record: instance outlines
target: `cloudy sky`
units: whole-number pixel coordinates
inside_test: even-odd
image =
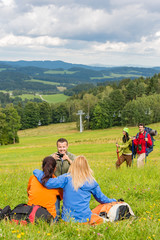
[[[73,63],[79,63],[91,65],[118,65],[160,66],[160,0],[0,0],[0,60],[54,60],[60,60]]]

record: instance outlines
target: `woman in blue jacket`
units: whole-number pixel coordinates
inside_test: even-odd
[[[103,218],[94,215],[90,209],[89,205],[92,194],[98,202],[103,204],[113,202],[117,200],[113,199],[110,199],[102,193],[100,188],[98,184],[95,180],[92,174],[92,170],[91,170],[85,157],[83,156],[78,156],[72,163],[69,169],[68,173],[61,175],[56,178],[50,178],[45,185],[48,189],[57,188],[63,188],[63,200],[62,215],[62,219],[67,222],[71,220],[78,222],[84,223],[88,222],[91,224],[97,224],[103,222]],[[41,181],[44,173],[40,170],[36,169],[33,173],[41,183]]]

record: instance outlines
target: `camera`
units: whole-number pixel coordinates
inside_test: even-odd
[[[64,155],[65,154],[58,153],[57,154],[61,159]]]

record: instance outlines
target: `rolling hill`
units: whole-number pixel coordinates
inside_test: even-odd
[[[58,87],[63,87],[68,89],[73,87],[79,84],[88,84],[88,83],[96,85],[108,81],[118,81],[122,79],[127,78],[133,79],[141,77],[150,77],[160,72],[160,67],[151,68],[133,67],[96,67],[84,65],[68,63],[60,61],[15,61],[17,62],[9,61],[0,61],[0,90],[16,90],[14,89],[40,92],[44,91],[48,91],[54,93],[59,93]]]

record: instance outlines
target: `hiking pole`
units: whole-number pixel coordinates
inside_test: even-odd
[[[119,155],[118,146],[117,147],[117,152],[116,150],[117,154],[118,162],[120,165],[120,159]],[[116,144],[118,144],[117,142]]]

